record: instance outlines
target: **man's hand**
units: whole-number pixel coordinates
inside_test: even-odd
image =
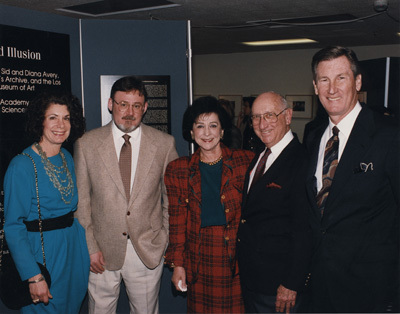
[[[286,288],[282,285],[280,285],[277,290],[276,305],[276,312],[283,312],[290,313],[290,311],[295,305],[296,300],[297,292]]]
[[[173,274],[171,280],[175,287],[177,291],[187,291],[184,289],[187,289],[186,280],[186,272],[184,268],[179,266],[178,266],[174,268]],[[179,286],[179,281],[181,281],[181,286],[180,288]],[[183,290],[181,290],[181,287],[182,287]]]
[[[102,252],[100,251],[97,252],[90,255],[90,271],[91,271],[96,274],[101,274],[104,272],[105,268],[104,269],[105,263],[104,258]]]

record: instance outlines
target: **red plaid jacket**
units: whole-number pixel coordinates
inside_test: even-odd
[[[187,282],[191,282],[196,275],[199,257],[201,214],[201,177],[199,167],[199,159],[200,151],[199,149],[190,157],[182,157],[169,163],[165,175],[165,183],[167,190],[169,205],[169,245],[166,252],[165,263],[171,267],[182,266],[186,269]],[[223,157],[223,164],[220,196],[222,204],[226,214],[227,223],[224,236],[227,244],[227,250],[232,262],[231,268],[234,269],[237,230],[241,214],[242,194],[246,170],[255,154],[250,151],[229,149],[221,144]]]

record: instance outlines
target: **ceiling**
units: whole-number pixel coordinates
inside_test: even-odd
[[[366,46],[400,44],[400,38],[397,34],[400,30],[399,18],[400,12],[399,0],[240,0],[169,0],[170,4],[177,4],[177,6],[134,12],[122,12],[113,14],[94,16],[63,11],[58,9],[67,7],[88,4],[92,4],[92,9],[100,8],[102,3],[104,8],[113,8],[117,3],[123,7],[137,2],[148,3],[155,1],[169,2],[164,0],[12,0],[0,0],[1,4],[83,19],[149,20],[191,20],[191,26],[192,50],[194,55],[297,49],[317,48],[329,45],[356,46]],[[319,43],[295,45],[252,47],[240,44],[244,41],[275,40],[294,38],[311,38]],[[382,11],[378,12],[373,8],[378,4]]]

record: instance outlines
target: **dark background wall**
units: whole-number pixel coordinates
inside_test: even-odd
[[[183,112],[187,106],[186,81],[186,22],[146,21],[110,21],[82,20],[82,53],[84,96],[84,103],[88,129],[96,127],[100,124],[101,119],[100,110],[100,75],[170,75],[171,97],[171,125],[172,133],[175,137],[179,154],[187,154],[187,146],[181,135],[181,124]],[[166,267],[164,271],[160,297],[160,312],[167,313],[185,312],[184,298],[179,297],[173,297],[171,288],[170,279],[171,273]],[[129,312],[128,302],[120,302],[121,313]],[[121,301],[127,300],[125,295]]]
[[[175,137],[179,154],[187,154],[187,145],[181,135],[181,124],[183,113],[187,106],[186,37],[186,21],[137,21],[103,20],[82,20],[82,58],[83,70],[84,102],[88,130],[99,126],[101,121],[100,108],[100,75],[169,75],[171,90],[171,123],[172,133]]]
[[[84,104],[88,130],[101,126],[100,101],[100,75],[169,75],[171,91],[171,129],[177,143],[177,148],[179,155],[188,155],[188,146],[181,136],[181,124],[183,113],[188,104],[187,85],[186,30],[186,21],[169,22],[165,21],[126,21],[104,20],[81,20],[0,5],[0,24],[66,34],[70,35],[71,77],[71,86],[72,92],[81,99]],[[164,267],[160,296],[160,313],[182,313],[186,311],[186,305],[185,298],[176,295],[170,284],[171,272]],[[118,313],[129,313],[129,308],[126,293],[121,293],[120,301],[118,307]],[[0,313],[12,313],[17,312],[6,309],[4,305],[0,303]],[[82,64],[80,54],[80,26],[82,37]],[[87,312],[87,300],[81,310],[82,314]]]

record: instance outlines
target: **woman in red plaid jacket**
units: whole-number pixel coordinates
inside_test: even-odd
[[[229,149],[220,142],[231,125],[230,118],[214,97],[203,97],[196,100],[185,112],[183,122],[183,135],[186,140],[195,142],[199,149],[190,157],[182,157],[173,161],[168,165],[165,176],[169,205],[169,244],[166,254],[166,263],[174,269],[172,281],[178,291],[187,291],[187,312],[192,313],[243,313],[244,309],[235,257],[236,235],[240,218],[243,184],[246,171],[254,155],[251,151]]]

